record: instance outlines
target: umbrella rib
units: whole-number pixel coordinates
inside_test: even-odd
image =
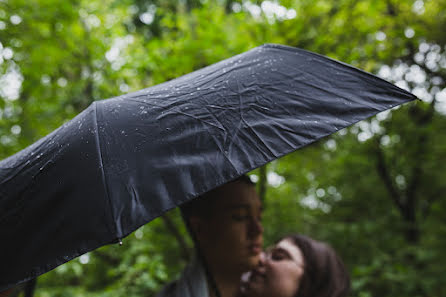
[[[96,146],[98,157],[100,164],[102,178],[104,189],[106,195],[106,199],[108,202],[110,210],[110,214],[112,223],[112,229],[114,229],[114,233],[119,237],[117,234],[117,229],[116,222],[113,210],[112,204],[109,193],[107,180],[104,168],[103,159],[99,134],[98,122],[97,118],[97,107],[98,103],[94,102],[93,104],[94,108],[94,118],[95,130]]]

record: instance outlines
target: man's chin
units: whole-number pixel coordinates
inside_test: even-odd
[[[246,270],[244,271],[248,271],[251,270],[255,268],[259,265],[260,257],[260,252],[258,255],[254,255],[247,257],[245,262]]]

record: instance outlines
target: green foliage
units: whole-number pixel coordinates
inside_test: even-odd
[[[446,247],[446,207],[443,163],[446,157],[445,119],[446,43],[446,0],[409,1],[341,0],[226,1],[76,0],[65,1],[45,0],[2,0],[0,7],[0,158],[4,158],[34,142],[77,114],[93,101],[119,95],[166,81],[265,43],[281,43],[317,52],[375,73],[408,88],[424,100],[363,122],[274,162],[267,167],[269,181],[264,202],[265,241],[268,245],[284,234],[301,232],[328,242],[337,249],[348,266],[352,280],[352,296],[446,296],[441,282],[446,262],[442,254]],[[165,282],[177,276],[186,262],[192,245],[175,209],[164,219],[157,219],[125,238],[123,246],[114,245],[103,247],[57,268],[39,278],[36,296],[153,296]]]

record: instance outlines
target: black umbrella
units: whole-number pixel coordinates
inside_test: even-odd
[[[103,101],[97,101],[72,120],[24,150],[0,162],[0,290],[44,273],[82,254],[106,244],[118,241],[142,225],[161,215],[168,210],[256,168],[332,133],[384,110],[415,99],[413,95],[379,78],[350,66],[311,52],[279,45],[263,45],[247,52],[173,80],[144,90]]]

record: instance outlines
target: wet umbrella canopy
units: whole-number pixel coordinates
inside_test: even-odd
[[[405,102],[415,99],[413,95],[383,80],[350,66],[304,50],[278,45],[264,45],[239,55],[165,83],[127,95],[95,102],[75,118],[24,150],[0,162],[0,290],[44,273],[71,259],[100,246],[117,241],[164,212],[230,180],[367,117]]]

